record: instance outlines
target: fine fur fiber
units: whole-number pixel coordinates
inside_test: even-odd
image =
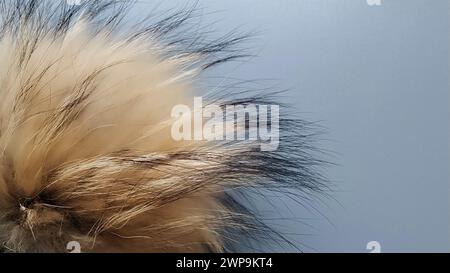
[[[170,136],[171,117],[170,110],[174,105],[190,103],[201,74],[217,65],[246,56],[236,47],[249,36],[231,33],[217,39],[210,39],[205,34],[189,32],[189,19],[195,16],[195,8],[189,7],[161,16],[150,15],[133,25],[125,20],[127,12],[132,6],[129,1],[84,1],[74,7],[61,0],[0,0],[0,242],[3,252],[67,252],[66,246],[69,241],[79,241],[83,252],[219,252],[236,250],[236,241],[290,241],[267,225],[243,201],[246,194],[267,190],[289,194],[295,189],[294,198],[306,200],[327,187],[318,170],[323,163],[315,157],[313,124],[287,117],[285,107],[281,109],[279,149],[272,152],[261,152],[258,145],[234,141],[204,142],[174,141]],[[205,94],[209,102],[228,104],[272,103],[277,93],[236,91],[231,88]]]

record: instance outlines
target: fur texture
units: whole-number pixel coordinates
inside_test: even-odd
[[[194,9],[188,8],[161,18],[149,17],[133,26],[122,23],[130,3],[115,1],[85,1],[79,6],[68,6],[64,1],[32,0],[1,0],[0,5],[0,239],[4,251],[23,252],[65,252],[68,241],[80,241],[83,252],[193,252],[233,250],[232,245],[241,235],[267,239],[282,240],[282,235],[274,233],[235,197],[237,193],[267,189],[284,192],[293,187],[300,190],[296,197],[307,197],[324,188],[324,181],[315,168],[323,163],[312,156],[310,123],[283,117],[280,122],[282,136],[279,150],[272,152],[261,152],[256,144],[233,142],[175,142],[170,136],[170,109],[177,104],[190,102],[200,73],[216,65],[242,56],[235,46],[248,36],[231,34],[215,40],[187,31]],[[232,104],[270,103],[273,94],[254,93],[247,99],[246,92],[224,91],[207,94],[210,101]]]

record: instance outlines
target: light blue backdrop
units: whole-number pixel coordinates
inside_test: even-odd
[[[239,27],[244,30],[258,30],[257,40],[251,42],[258,56],[249,62],[227,67],[227,76],[252,79],[277,79],[278,86],[290,88],[290,100],[303,117],[312,120],[320,120],[329,132],[323,146],[337,153],[330,159],[338,165],[327,169],[327,175],[338,187],[334,195],[337,201],[327,200],[314,206],[324,215],[310,211],[295,203],[284,199],[277,208],[281,215],[289,215],[300,220],[283,224],[304,251],[311,252],[366,252],[366,243],[375,240],[380,242],[383,252],[410,251],[450,251],[450,127],[449,51],[450,47],[450,0],[384,0],[380,6],[369,6],[365,0],[252,0],[203,0],[198,5],[203,11],[202,23],[208,25],[215,20],[218,31]],[[164,6],[180,7],[185,1],[164,1]]]

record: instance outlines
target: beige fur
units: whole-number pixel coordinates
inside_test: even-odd
[[[171,109],[178,104],[191,104],[194,91],[198,91],[198,75],[205,69],[241,56],[232,47],[244,39],[230,35],[212,41],[198,37],[181,27],[191,16],[191,10],[179,12],[148,26],[145,20],[138,27],[120,28],[121,15],[126,8],[113,0],[85,1],[81,7],[69,7],[63,2],[48,0],[0,0],[0,243],[3,251],[22,252],[66,252],[68,242],[79,241],[82,252],[183,252],[228,251],[227,244],[241,240],[243,233],[252,239],[261,236],[290,243],[287,239],[269,228],[231,194],[233,190],[245,188],[257,193],[262,188],[309,200],[310,194],[321,190],[325,183],[314,167],[324,162],[314,158],[309,140],[314,135],[308,131],[312,124],[290,118],[280,120],[280,127],[284,133],[280,147],[274,152],[260,152],[258,142],[234,142],[174,141],[171,135]],[[268,95],[230,98],[233,104],[259,103],[269,104]],[[292,193],[291,188],[299,188],[299,193]],[[224,98],[223,94],[212,94],[219,98]]]
[[[8,225],[2,236],[7,238],[6,247],[14,251],[65,251],[65,244],[70,240],[80,240],[83,251],[204,251],[206,246],[216,251],[222,250],[220,239],[214,231],[222,225],[219,215],[225,213],[214,197],[214,192],[221,188],[212,183],[183,196],[181,200],[169,200],[187,189],[182,175],[172,175],[196,163],[171,158],[172,166],[158,166],[157,161],[180,150],[189,150],[189,144],[174,142],[170,135],[170,111],[173,106],[186,101],[192,88],[190,80],[196,71],[185,66],[197,60],[191,55],[170,60],[160,57],[164,50],[156,40],[143,42],[139,39],[129,43],[100,34],[92,37],[87,23],[79,22],[55,42],[49,37],[42,38],[24,67],[17,64],[20,52],[12,35],[6,35],[0,43],[0,81],[2,91],[0,95],[0,144],[3,174],[0,178],[1,207],[14,213],[22,207],[20,222]],[[133,162],[141,160],[155,165],[154,169],[145,168]],[[20,203],[27,198],[32,200],[28,207]],[[48,201],[40,196],[51,195]]]

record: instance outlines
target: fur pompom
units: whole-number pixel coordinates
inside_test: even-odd
[[[272,231],[235,198],[235,192],[255,191],[266,189],[284,192],[292,188],[299,189],[299,195],[308,196],[324,189],[326,183],[316,170],[323,162],[313,156],[311,124],[286,117],[281,112],[280,125],[280,146],[274,151],[260,151],[257,143],[233,141],[176,141],[171,136],[171,127],[174,121],[170,113],[175,104],[191,104],[199,73],[221,63],[244,56],[234,47],[247,37],[232,34],[213,41],[185,31],[193,9],[181,10],[161,19],[147,18],[135,26],[128,26],[122,22],[130,5],[120,1],[84,1],[80,5],[70,6],[64,1],[42,0],[0,0],[0,242],[5,252],[65,252],[68,241],[79,241],[84,252],[177,252],[230,251],[234,241],[242,234],[253,237],[266,237]],[[259,94],[246,98],[243,94],[227,94],[226,91],[206,95],[205,103],[219,103],[221,107],[226,105],[271,104],[272,94]],[[283,236],[269,235],[276,240]]]

